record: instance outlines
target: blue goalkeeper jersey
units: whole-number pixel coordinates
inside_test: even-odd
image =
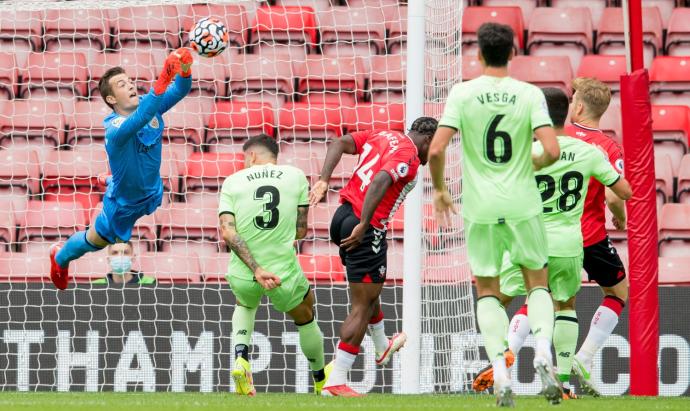
[[[114,112],[106,117],[104,121],[105,131],[105,146],[112,175],[112,180],[109,184],[105,195],[114,200],[120,205],[137,205],[162,195],[163,187],[160,174],[162,143],[162,137],[164,126],[162,115],[188,94],[191,88],[191,76],[183,77],[178,75],[173,84],[169,86],[164,94],[156,96],[152,88],[148,94],[141,96],[138,108],[131,115],[124,117]]]

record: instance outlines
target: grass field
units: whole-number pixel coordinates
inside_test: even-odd
[[[493,397],[484,395],[420,395],[410,396],[373,394],[360,399],[324,398],[303,394],[261,394],[254,398],[239,397],[232,394],[209,394],[187,393],[180,394],[162,393],[26,393],[6,392],[0,394],[0,410],[65,411],[121,410],[126,411],[171,411],[182,410],[205,411],[213,410],[234,411],[250,411],[373,410],[459,410],[494,409]],[[539,410],[543,409],[558,410],[598,411],[613,410],[635,411],[650,410],[690,410],[690,398],[634,398],[630,397],[590,398],[564,402],[557,406],[550,405],[542,397],[519,397],[516,402],[516,410]]]

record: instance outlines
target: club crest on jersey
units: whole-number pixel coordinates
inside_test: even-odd
[[[615,166],[619,171],[623,171],[624,167],[623,166],[624,164],[623,159],[619,159],[615,161]]]
[[[114,127],[119,128],[123,123],[125,119],[124,117],[118,117],[113,120],[112,119],[111,125]]]
[[[150,121],[149,126],[156,129],[159,128],[159,122],[157,118],[158,117],[155,117]]]
[[[404,162],[400,162],[396,167],[396,174],[401,178],[403,178],[407,176],[409,171],[409,164],[408,164]]]

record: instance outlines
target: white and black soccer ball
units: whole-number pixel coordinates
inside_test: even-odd
[[[193,26],[189,33],[190,47],[203,57],[213,57],[222,53],[228,45],[229,35],[226,27],[218,18],[208,17],[200,20]]]

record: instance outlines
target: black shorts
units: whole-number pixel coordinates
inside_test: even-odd
[[[386,232],[370,226],[359,246],[353,250],[348,252],[341,248],[339,250],[341,260],[346,269],[348,281],[354,283],[382,283],[386,280],[387,262],[387,251]],[[341,241],[349,237],[355,226],[361,221],[355,216],[351,204],[345,202],[335,211],[330,227],[331,241],[339,246]]]
[[[588,275],[589,281],[594,281],[602,287],[612,287],[623,281],[626,276],[625,268],[616,250],[607,236],[604,240],[590,246],[584,248],[584,254],[583,267]]]

